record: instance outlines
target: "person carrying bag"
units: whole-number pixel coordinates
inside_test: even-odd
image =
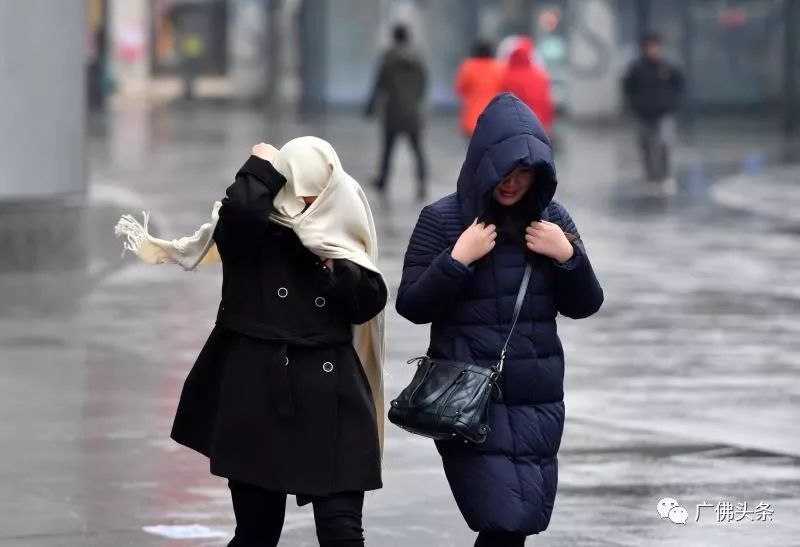
[[[604,295],[574,223],[564,207],[553,200],[557,183],[550,141],[535,114],[514,95],[507,93],[494,97],[479,118],[458,179],[456,192],[423,208],[408,245],[395,307],[400,315],[417,324],[431,324],[430,344],[410,386],[391,404],[390,419],[408,430],[435,438],[453,496],[470,529],[479,532],[475,547],[507,547],[524,545],[527,536],[540,533],[549,526],[557,488],[557,456],[565,419],[563,396],[564,357],[555,322],[557,314],[576,319],[593,315],[602,305]]]

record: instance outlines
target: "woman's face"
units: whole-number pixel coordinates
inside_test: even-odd
[[[316,201],[317,197],[318,196],[303,196],[302,198],[306,205],[310,205]]]
[[[516,168],[499,184],[495,188],[492,195],[495,200],[501,205],[506,206],[510,206],[519,202],[530,189],[534,182],[535,174],[534,170],[529,167],[521,166]]]

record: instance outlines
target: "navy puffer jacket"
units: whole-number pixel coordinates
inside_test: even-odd
[[[396,301],[397,312],[416,324],[432,323],[429,356],[461,360],[488,366],[496,365],[510,322],[527,259],[533,262],[534,270],[515,333],[511,339],[499,394],[491,407],[491,432],[485,445],[450,442],[437,443],[454,497],[469,526],[475,531],[504,531],[531,535],[546,530],[551,516],[557,486],[557,456],[564,424],[563,382],[564,357],[555,322],[557,313],[575,319],[591,316],[603,303],[603,294],[580,239],[573,243],[575,254],[565,265],[528,252],[518,241],[501,241],[490,254],[467,268],[452,258],[449,251],[472,220],[485,214],[494,187],[519,164],[532,166],[536,173],[530,220],[542,218],[558,224],[564,231],[580,237],[566,209],[552,200],[557,184],[549,140],[534,113],[513,95],[505,93],[493,99],[480,118],[458,180],[457,192],[423,208],[406,253],[402,278]]]

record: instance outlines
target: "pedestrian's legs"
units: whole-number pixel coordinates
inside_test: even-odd
[[[665,180],[673,176],[671,162],[675,136],[675,119],[671,116],[666,116],[658,121],[658,132],[660,147],[660,151],[659,158],[660,162],[658,175],[660,176],[658,180]]]
[[[391,159],[393,152],[394,145],[396,141],[397,134],[388,128],[384,128],[381,167],[380,173],[376,181],[376,185],[381,193],[385,192],[391,166]]]
[[[364,492],[352,493],[335,494],[324,498],[318,498],[313,501],[314,513],[318,540],[321,547],[364,547],[364,532],[362,526],[362,516],[364,497]]]
[[[227,547],[277,547],[280,538],[285,516],[286,494],[269,491],[253,485],[236,481],[229,481],[236,523],[235,536]]]
[[[427,163],[421,141],[421,135],[419,131],[409,132],[409,138],[416,161],[417,173],[417,196],[418,200],[422,201],[426,198],[427,192]]]
[[[475,547],[523,547],[525,544],[526,536],[519,534],[503,532],[481,532],[475,544]]]
[[[660,140],[659,136],[658,123],[643,120],[639,120],[639,138],[642,157],[645,174],[648,182],[654,182],[658,181],[658,156],[660,152]]]

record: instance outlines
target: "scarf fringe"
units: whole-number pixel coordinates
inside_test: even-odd
[[[129,251],[138,254],[139,250],[149,237],[148,226],[149,228],[150,211],[142,211],[143,217],[143,221],[141,224],[133,215],[127,214],[123,215],[115,226],[114,232],[117,237],[125,236],[126,240],[123,244],[122,257]]]

